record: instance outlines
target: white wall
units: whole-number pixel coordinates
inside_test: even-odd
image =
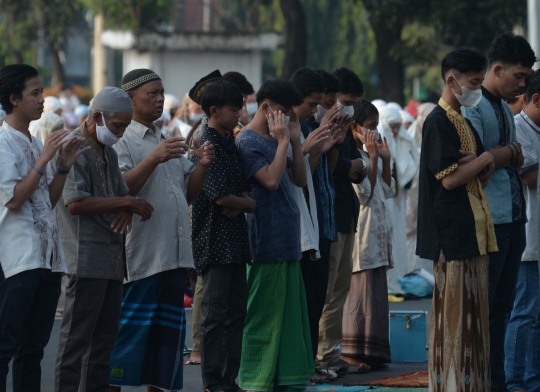
[[[180,100],[194,85],[199,79],[217,69],[223,74],[230,71],[235,71],[244,74],[256,91],[262,83],[262,56],[260,51],[230,52],[218,52],[212,51],[200,52],[190,51],[174,52],[166,51],[141,53],[134,50],[125,50],[123,57],[123,64],[124,74],[136,68],[149,68],[159,74],[163,81],[166,92],[176,95]]]

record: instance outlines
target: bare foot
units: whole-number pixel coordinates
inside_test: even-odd
[[[360,373],[367,372],[371,370],[371,366],[368,364],[356,358],[348,357],[343,355],[342,360],[343,361],[352,366],[354,366],[358,368],[358,372]]]
[[[189,356],[190,361],[194,363],[199,364],[201,363],[201,353],[198,351],[193,351]]]

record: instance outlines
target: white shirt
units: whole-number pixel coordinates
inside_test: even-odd
[[[13,211],[7,208],[6,204],[13,198],[15,186],[29,174],[42,152],[43,146],[40,140],[34,137],[31,141],[22,133],[12,127],[5,121],[0,130],[0,261],[4,276],[8,278],[24,271],[41,268],[50,269],[54,272],[67,272],[63,251],[59,237],[58,228],[53,212],[49,194],[49,185],[54,176],[50,170],[41,179],[37,188],[23,205],[19,211]]]
[[[299,210],[300,211],[301,245],[301,251],[304,252],[311,250],[316,250],[316,257],[320,258],[319,245],[319,231],[316,200],[309,161],[309,154],[304,156],[304,160],[306,168],[307,186],[309,197],[309,206],[306,200],[303,189],[291,183],[291,189]],[[289,143],[288,154],[292,159],[292,147]],[[305,139],[301,133],[301,142],[304,143]]]
[[[377,178],[376,185],[372,192],[371,184],[367,176],[364,179],[360,184],[354,184],[360,203],[360,209],[356,235],[353,251],[353,272],[358,272],[364,270],[373,269],[385,266],[393,268],[392,247],[393,229],[392,218],[388,213],[388,203],[393,202],[387,199],[395,198],[398,192],[393,177],[390,188],[385,182],[382,177],[382,159],[379,157]],[[366,167],[369,167],[370,159],[364,151],[360,151],[363,160]]]
[[[142,198],[152,204],[154,211],[150,220],[140,223],[140,217],[135,215],[133,219],[133,225],[131,233],[127,235],[126,244],[127,271],[128,281],[139,280],[161,272],[178,268],[194,268],[187,196],[187,190],[189,178],[196,166],[185,158],[181,157],[158,165],[149,178],[137,196]],[[120,169],[122,173],[131,170],[153,151],[158,144],[167,138],[156,128],[150,129],[133,120],[118,143],[114,146],[117,152]]]
[[[540,155],[540,129],[527,115],[523,110],[520,114],[516,115],[514,119],[516,128],[516,137],[522,148],[524,159],[524,163],[522,169],[521,174],[536,170],[538,170],[539,164],[538,158]],[[537,190],[537,186],[524,186],[526,189],[525,197],[526,199],[528,223],[526,225],[526,239],[527,245],[522,256],[522,261],[538,261],[538,217]]]

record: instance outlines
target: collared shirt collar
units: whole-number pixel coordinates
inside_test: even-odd
[[[12,133],[16,135],[20,138],[24,139],[27,143],[33,143],[34,136],[31,136],[32,140],[29,139],[25,134],[9,125],[7,121],[4,121],[2,127],[7,131]]]
[[[153,131],[157,136],[158,132],[161,136],[161,132],[155,128],[155,126],[154,125],[151,129],[142,124],[134,120],[132,120],[129,126],[130,129],[138,136],[142,139],[146,134],[149,131]]]
[[[211,127],[207,127],[209,134],[216,140],[214,141],[218,143],[226,149],[234,153],[238,152],[237,151],[236,145],[234,139],[228,134],[224,137],[215,129]]]
[[[95,140],[92,137],[88,131],[87,127],[86,126],[86,122],[83,122],[81,126],[80,127],[80,131],[82,135],[85,139],[90,145],[93,148],[103,157],[105,152],[103,147]]]
[[[501,99],[495,96],[488,90],[483,86],[481,87],[482,91],[484,97],[485,96],[490,102],[499,103],[501,102]]]
[[[441,97],[438,104],[439,104],[445,111],[451,115],[459,117],[463,117],[461,113],[456,111],[442,98]]]
[[[526,113],[523,109],[520,114],[519,114],[526,123],[531,126],[532,129],[538,133],[540,133],[540,127],[534,123]]]

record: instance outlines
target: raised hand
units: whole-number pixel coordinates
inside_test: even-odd
[[[289,143],[290,139],[290,135],[289,130],[286,124],[285,117],[284,113],[279,110],[276,114],[272,111],[267,113],[267,117],[269,124],[269,129],[271,134],[273,138],[279,142],[284,142]]]
[[[151,218],[152,212],[154,211],[153,207],[150,203],[143,199],[135,197],[129,196],[124,196],[129,198],[129,202],[128,209],[131,212],[141,216],[141,223]]]
[[[73,165],[78,157],[90,149],[90,146],[79,150],[80,146],[84,143],[85,139],[82,137],[78,138],[72,138],[62,144],[61,145],[58,151],[57,165],[59,169],[66,170],[70,170]]]
[[[70,132],[66,130],[61,130],[52,133],[45,141],[43,149],[41,153],[40,158],[46,164],[54,157],[59,149],[63,145],[63,140]]]
[[[323,117],[320,123],[320,127],[333,123],[334,121],[337,117],[339,115],[340,109],[336,103],[336,105],[326,112],[326,113]]]
[[[288,128],[290,136],[290,141],[294,142],[296,141],[300,141],[301,128],[300,125],[297,114],[294,111],[290,117]]]
[[[328,125],[321,126],[310,133],[303,143],[302,150],[304,155],[312,154],[316,151],[320,151],[325,143],[330,139],[333,143],[332,135],[330,130],[331,124],[326,124]],[[321,152],[323,153],[327,151]]]
[[[193,143],[194,149],[193,153],[197,158],[200,165],[208,168],[215,159],[214,145],[207,141],[201,146],[197,139],[193,139]]]
[[[385,136],[383,140],[379,136],[376,140],[377,146],[379,150],[379,155],[383,161],[389,161],[391,158],[391,153],[387,143],[386,137]]]
[[[180,158],[188,151],[188,147],[185,142],[185,138],[179,136],[175,137],[172,137],[164,141],[160,142],[152,152],[154,159],[159,163],[163,163],[167,162],[172,159],[176,159]]]
[[[124,234],[130,234],[132,226],[132,221],[133,213],[129,211],[121,211],[115,215],[115,218],[112,223],[111,226],[115,233]]]
[[[376,143],[376,134],[373,130],[368,130],[366,134],[360,128],[359,132],[361,136],[363,136],[364,140],[364,144],[370,157],[371,158],[380,156],[379,155],[379,150]]]

